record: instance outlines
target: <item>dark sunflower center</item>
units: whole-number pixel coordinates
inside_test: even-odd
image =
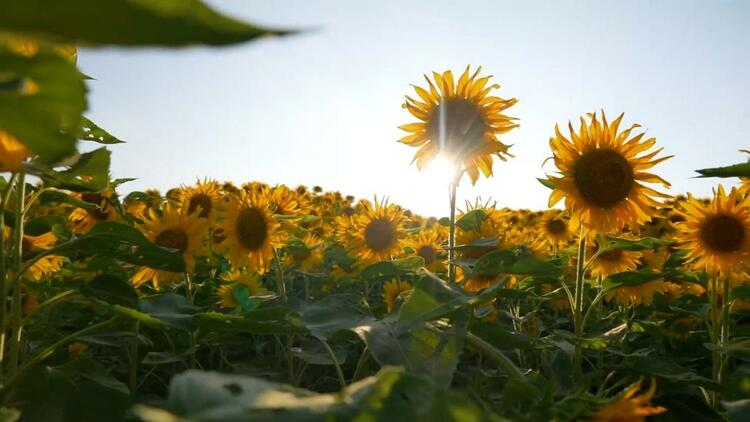
[[[34,255],[32,251],[33,251],[34,246],[32,242],[27,236],[23,236],[22,242],[22,257],[23,261],[28,259]]]
[[[427,265],[435,262],[437,255],[437,251],[431,246],[427,245],[423,245],[417,250],[417,255],[422,257]]]
[[[86,192],[81,194],[81,199],[85,202],[95,204],[98,208],[85,208],[86,213],[96,220],[100,221],[107,220],[108,214],[102,210],[104,198],[103,196],[97,193]]]
[[[476,105],[462,98],[449,98],[444,100],[432,111],[427,124],[427,129],[433,142],[437,143],[440,147],[441,152],[445,152],[451,157],[464,157],[474,152],[482,146],[487,127],[482,110]]]
[[[546,225],[546,229],[549,233],[554,234],[562,234],[567,230],[567,226],[563,220],[558,219],[554,218],[547,221]]]
[[[211,212],[213,204],[211,198],[207,195],[203,193],[197,193],[190,198],[189,203],[188,209],[188,213],[192,214],[197,208],[200,208],[199,217],[201,218],[205,218],[209,216]]]
[[[177,229],[168,229],[159,233],[156,237],[154,241],[157,245],[168,248],[177,250],[182,253],[187,249],[189,240],[187,234],[183,230]]]
[[[371,249],[377,252],[383,251],[389,248],[395,241],[397,237],[396,227],[389,221],[384,219],[375,219],[368,224],[365,229],[364,236],[366,245]]]
[[[723,252],[733,252],[741,249],[746,233],[742,223],[732,216],[720,214],[708,217],[701,225],[700,230],[700,238],[708,247],[714,251]]]
[[[247,249],[252,250],[258,250],[265,242],[268,235],[268,225],[264,213],[259,209],[252,207],[243,209],[238,215],[236,223],[236,235],[241,245]]]
[[[599,255],[599,259],[612,262],[617,262],[622,258],[623,254],[622,250],[609,250],[604,252]]]
[[[612,207],[627,197],[634,183],[634,174],[630,163],[619,153],[610,149],[598,149],[583,154],[574,165],[573,174],[574,182],[584,200],[596,206],[607,208]]]

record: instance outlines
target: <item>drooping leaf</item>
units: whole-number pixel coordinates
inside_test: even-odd
[[[185,296],[170,292],[152,296],[140,300],[139,304],[139,308],[142,312],[162,321],[168,324],[186,331],[190,331],[192,327],[193,316],[200,308],[188,302]]]
[[[609,244],[604,246],[601,250],[626,250],[630,251],[653,250],[674,243],[668,240],[650,237],[647,237],[636,240],[612,237],[607,237]]]
[[[155,244],[148,239],[137,229],[125,224],[105,221],[100,222],[85,235],[55,247],[49,251],[57,255],[72,256],[105,256],[115,258],[131,264],[147,266],[151,268],[175,272],[184,272],[185,264],[182,255],[177,251],[168,250]]]
[[[456,226],[460,228],[465,231],[468,231],[479,228],[479,227],[482,222],[486,217],[485,212],[481,209],[475,209],[466,213],[462,216],[456,221]]]
[[[166,46],[182,46],[194,44],[222,45],[243,42],[265,35],[286,33],[253,26],[218,13],[198,0],[68,0],[64,2],[52,0],[1,0],[0,29],[48,39],[55,42],[79,45]]]
[[[380,262],[369,266],[363,269],[360,274],[363,279],[371,279],[383,277],[385,278],[398,276],[410,272],[416,271],[424,266],[424,259],[420,256],[413,256],[406,258]]]
[[[555,189],[556,187],[551,179],[545,178],[537,178],[537,179],[541,184],[549,189]]]
[[[642,284],[659,279],[664,277],[664,274],[650,271],[628,271],[611,275],[605,279],[604,279],[602,284],[604,292],[607,292],[623,286],[633,286]]]
[[[133,308],[138,308],[138,295],[132,285],[121,278],[114,275],[107,274],[103,274],[97,276],[92,280],[81,287],[81,292],[85,295],[91,298],[110,304],[123,306]]]

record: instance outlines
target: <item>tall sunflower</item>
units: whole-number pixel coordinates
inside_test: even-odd
[[[410,133],[398,141],[413,147],[420,147],[413,160],[420,170],[429,164],[438,154],[442,154],[455,163],[461,165],[474,184],[478,180],[480,171],[487,177],[492,176],[493,155],[503,160],[512,155],[508,153],[509,146],[498,140],[498,135],[504,134],[517,127],[515,118],[504,115],[503,111],[514,105],[518,100],[514,98],[506,99],[489,95],[492,90],[501,87],[497,84],[488,84],[492,76],[479,77],[481,66],[472,75],[468,66],[456,83],[450,70],[441,73],[433,72],[434,83],[425,75],[429,90],[413,86],[420,100],[407,96],[403,107],[421,122],[406,124],[399,128]]]
[[[179,206],[187,206],[188,213],[192,213],[197,210],[200,218],[212,219],[216,214],[222,198],[221,187],[217,181],[209,179],[199,180],[194,186],[184,187],[178,191],[177,202]]]
[[[400,253],[404,234],[400,227],[405,217],[400,209],[392,204],[386,204],[376,201],[375,206],[364,205],[362,211],[348,219],[339,219],[338,241],[354,256],[360,259],[364,265],[386,260]]]
[[[221,241],[218,246],[227,252],[230,259],[236,267],[247,267],[252,272],[265,273],[270,267],[270,263],[274,256],[274,250],[283,246],[285,236],[271,211],[267,197],[259,193],[243,190],[237,195],[231,196],[227,204],[227,209],[219,228]]]
[[[721,274],[727,276],[734,272],[743,270],[750,261],[750,197],[742,195],[733,187],[728,196],[720,184],[711,203],[706,205],[691,197],[681,204],[685,211],[680,214],[684,216],[685,221],[677,224],[676,240],[682,243],[681,248],[687,250],[687,259],[701,269],[713,274]]]
[[[549,138],[555,164],[561,177],[549,176],[555,187],[550,196],[549,203],[550,208],[564,198],[566,207],[570,214],[573,225],[583,224],[587,229],[602,233],[613,233],[627,225],[635,227],[650,220],[650,209],[661,204],[655,199],[670,197],[647,187],[642,183],[657,183],[669,188],[669,183],[660,177],[646,171],[672,156],[656,158],[662,149],[650,150],[656,143],[655,137],[643,140],[644,133],[632,134],[640,126],[636,124],[622,131],[618,131],[623,113],[609,125],[602,111],[602,121],[598,120],[596,113],[588,113],[589,123],[582,117],[578,134],[569,122],[570,140],[561,134],[558,126],[555,127],[555,137]]]
[[[181,253],[185,262],[187,272],[192,272],[196,256],[200,253],[205,237],[208,232],[207,221],[198,217],[197,212],[190,213],[185,206],[179,207],[172,204],[165,204],[161,216],[153,210],[149,210],[149,216],[144,223],[138,226],[145,236],[158,245],[167,248],[174,249]],[[132,277],[131,281],[134,285],[138,286],[151,281],[155,289],[160,290],[164,287],[177,281],[183,274],[145,267],[141,267]]]

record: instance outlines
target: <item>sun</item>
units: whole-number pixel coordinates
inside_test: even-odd
[[[455,178],[458,167],[456,163],[444,155],[439,155],[431,164],[430,166],[420,171],[426,176],[426,177],[437,185],[446,186],[450,184]]]

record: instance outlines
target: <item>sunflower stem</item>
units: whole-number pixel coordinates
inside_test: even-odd
[[[9,200],[13,185],[17,177],[17,173],[14,173],[6,185],[4,190],[0,196],[0,293],[2,296],[2,303],[0,303],[0,335],[0,381],[2,381],[3,372],[2,369],[5,358],[6,320],[7,292],[6,273],[6,259],[5,236],[5,207]]]
[[[336,357],[334,352],[330,346],[325,339],[321,338],[320,340],[333,363],[334,364],[341,389],[341,393],[343,394],[343,390],[347,387],[347,384],[344,376],[343,371]]]
[[[276,262],[277,278],[276,276],[277,290],[277,294],[281,296],[284,302],[288,302],[287,291],[286,286],[284,278],[284,273],[283,268],[281,264],[281,260],[277,250],[274,248],[274,257]]]
[[[15,218],[13,266],[15,273],[14,282],[12,286],[13,290],[11,309],[11,334],[10,353],[9,372],[12,377],[16,372],[20,355],[21,334],[21,297],[23,245],[24,222],[25,174],[20,172],[16,182],[15,203],[14,218]]]
[[[722,308],[721,327],[720,341],[721,347],[721,358],[718,375],[717,384],[722,385],[725,381],[725,376],[729,361],[729,357],[727,351],[729,341],[731,320],[729,312],[731,303],[730,298],[730,285],[729,278],[725,277],[722,282],[723,288]]]
[[[581,342],[584,331],[583,327],[584,323],[583,303],[585,295],[585,284],[584,280],[585,258],[586,239],[583,232],[583,227],[582,225],[579,234],[579,244],[576,267],[575,296],[575,306],[573,310],[573,319],[576,338],[576,342],[574,358],[574,368],[577,377],[581,379],[583,375],[582,368],[582,347]]]
[[[457,187],[460,176],[461,173],[457,172],[449,186],[450,217],[449,237],[448,242],[449,279],[451,283],[455,283],[456,279],[455,252],[455,225],[456,221],[455,217],[456,205],[456,199]]]
[[[720,346],[720,334],[719,309],[718,280],[714,278],[710,283],[709,287],[710,291],[710,327],[709,332],[711,343],[717,348]],[[713,380],[718,383],[719,379],[721,353],[716,349],[714,349],[711,354],[712,358],[712,368]],[[711,405],[716,409],[718,409],[719,403],[718,393],[712,390],[711,395]]]

